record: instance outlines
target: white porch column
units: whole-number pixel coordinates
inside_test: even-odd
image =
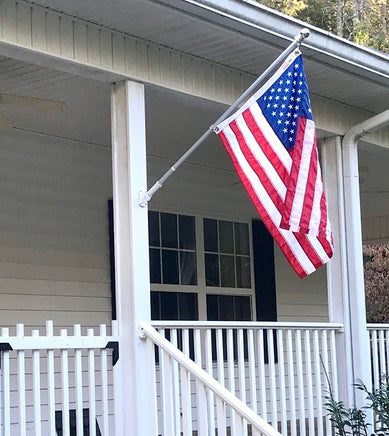
[[[366,319],[365,292],[364,281],[363,258],[359,181],[358,159],[357,143],[345,145],[344,139],[342,145],[342,150],[344,181],[344,196],[347,261],[351,333],[351,340],[353,361],[354,379],[363,381],[369,389],[371,386],[371,366],[369,354],[369,342]],[[359,407],[365,403],[365,395],[360,391],[356,391],[356,403]]]
[[[113,86],[111,98],[112,136],[113,194],[115,245],[116,289],[116,300],[120,358],[114,368],[115,400],[115,423],[117,436],[148,435],[155,435],[156,431],[153,418],[155,414],[156,400],[152,384],[154,356],[149,354],[146,342],[139,338],[138,322],[150,320],[150,300],[147,207],[139,207],[139,191],[147,191],[146,174],[145,103],[144,86],[134,82],[124,81]]]
[[[323,175],[334,239],[334,255],[327,267],[329,317],[330,322],[344,322],[344,336],[337,338],[339,382],[339,397],[348,407],[364,405],[365,395],[352,386],[359,378],[369,387],[371,383],[371,372],[369,354],[369,343],[366,322],[362,245],[360,204],[357,149],[353,147],[342,147],[342,141],[340,137],[334,137],[325,140],[322,145]]]
[[[341,143],[341,137],[331,137],[323,141],[321,151],[323,178],[334,241],[334,252],[333,257],[327,265],[327,282],[329,322],[344,324],[344,333],[336,336],[337,354],[338,359],[337,363],[339,390],[339,397],[348,407],[355,403],[353,384],[354,383],[351,340],[350,319],[350,314],[346,252],[345,219],[343,183],[343,173]]]

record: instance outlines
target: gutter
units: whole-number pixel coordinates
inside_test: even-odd
[[[385,111],[364,121],[361,123],[354,126],[348,130],[344,136],[342,143],[345,148],[353,147],[360,138],[365,135],[371,133],[384,127],[389,124],[389,109]]]
[[[389,55],[361,46],[284,14],[259,4],[252,0],[199,0],[151,0],[156,3],[226,29],[230,31],[235,31],[252,39],[264,41],[273,46],[284,48],[286,42],[291,42],[301,27],[307,27],[311,33],[310,41],[304,41],[304,56],[316,61],[326,63],[345,71],[351,72],[361,77],[370,78],[387,85],[389,78]]]
[[[370,361],[366,352],[369,348],[369,341],[366,320],[365,295],[362,248],[362,237],[358,164],[358,154],[357,150],[358,140],[365,135],[380,129],[389,124],[389,109],[356,125],[347,131],[343,138],[342,145],[342,154],[344,189],[343,203],[344,209],[344,227],[343,237],[341,242],[347,254],[344,275],[347,284],[344,289],[345,294],[344,299],[349,302],[348,307],[349,312],[347,329],[349,333],[352,360],[351,377],[352,383],[360,378],[371,390],[371,374]],[[353,403],[359,405],[363,404],[365,397],[361,391],[354,390],[354,399]]]

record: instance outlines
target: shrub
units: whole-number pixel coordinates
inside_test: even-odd
[[[328,413],[336,435],[343,436],[367,436],[370,434],[380,436],[389,434],[389,390],[388,377],[384,377],[381,381],[378,388],[369,391],[365,384],[361,380],[357,381],[355,385],[357,389],[363,391],[366,395],[366,406],[360,409],[356,408],[346,408],[342,401],[336,401],[331,390],[329,396],[326,397],[327,401],[326,405]],[[374,412],[375,422],[373,426],[366,421],[366,410],[369,409]],[[373,432],[369,433],[369,427]]]

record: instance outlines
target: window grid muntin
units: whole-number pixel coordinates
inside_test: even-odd
[[[198,269],[197,264],[196,241],[196,230],[195,217],[191,215],[184,215],[165,212],[149,211],[149,216],[158,216],[158,235],[159,245],[152,245],[150,242],[149,250],[159,250],[159,272],[160,282],[152,281],[152,283],[158,284],[179,285],[196,286],[198,283]],[[162,215],[171,215],[175,217],[175,228],[177,244],[177,247],[166,247],[163,245],[162,226]],[[173,283],[167,282],[164,279],[164,261],[163,263],[164,252],[171,252],[177,253],[178,275],[178,281]],[[193,241],[194,249],[182,248],[180,247],[181,243],[180,232],[180,217],[187,217],[193,219],[193,230],[194,234]],[[189,253],[193,256],[194,262],[193,261],[194,273],[193,283],[182,283],[182,273],[181,269],[185,253]],[[151,270],[152,266],[150,263],[150,278],[152,278]],[[150,225],[149,227],[149,236],[150,234]],[[152,257],[150,253],[150,259]]]
[[[203,218],[203,230],[204,250],[205,278],[206,286],[226,288],[250,289],[252,280],[251,275],[251,258],[250,253],[249,230],[248,223],[215,219],[213,218]],[[234,283],[232,286],[229,284],[222,285],[222,255],[226,260],[228,256],[233,258],[234,270]],[[226,252],[221,250],[221,238],[220,225],[225,226],[227,223],[232,225],[232,233],[231,237],[233,245],[233,252]],[[208,259],[213,255],[218,257],[218,279],[217,284],[210,284],[208,279],[207,270],[207,257]],[[216,222],[216,233],[217,251],[207,249],[206,233],[207,233],[206,227],[212,222]],[[246,230],[246,241],[244,245],[246,246],[248,254],[239,253],[237,247],[237,241],[236,228],[243,226]],[[246,272],[246,280],[240,280],[241,286],[238,282],[238,272],[237,259],[240,259],[241,263],[245,259],[247,267]],[[240,270],[241,275],[243,276],[244,271]]]

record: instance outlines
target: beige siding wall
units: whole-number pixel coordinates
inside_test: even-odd
[[[278,318],[279,321],[288,321],[297,322],[302,321],[311,322],[328,322],[327,282],[326,281],[326,267],[324,266],[309,276],[303,279],[299,279],[289,266],[281,251],[277,247],[275,251],[276,269],[277,302]]]
[[[111,196],[110,150],[78,143],[32,134],[18,133],[14,131],[0,136],[0,194],[1,202],[0,225],[0,322],[2,326],[23,322],[30,326],[42,326],[47,319],[53,319],[56,326],[71,325],[76,322],[88,326],[110,321],[109,252],[107,220],[107,198]]]
[[[365,218],[362,219],[362,228],[363,240],[365,244],[387,241],[389,240],[389,215],[384,215],[382,216],[377,216]]]

